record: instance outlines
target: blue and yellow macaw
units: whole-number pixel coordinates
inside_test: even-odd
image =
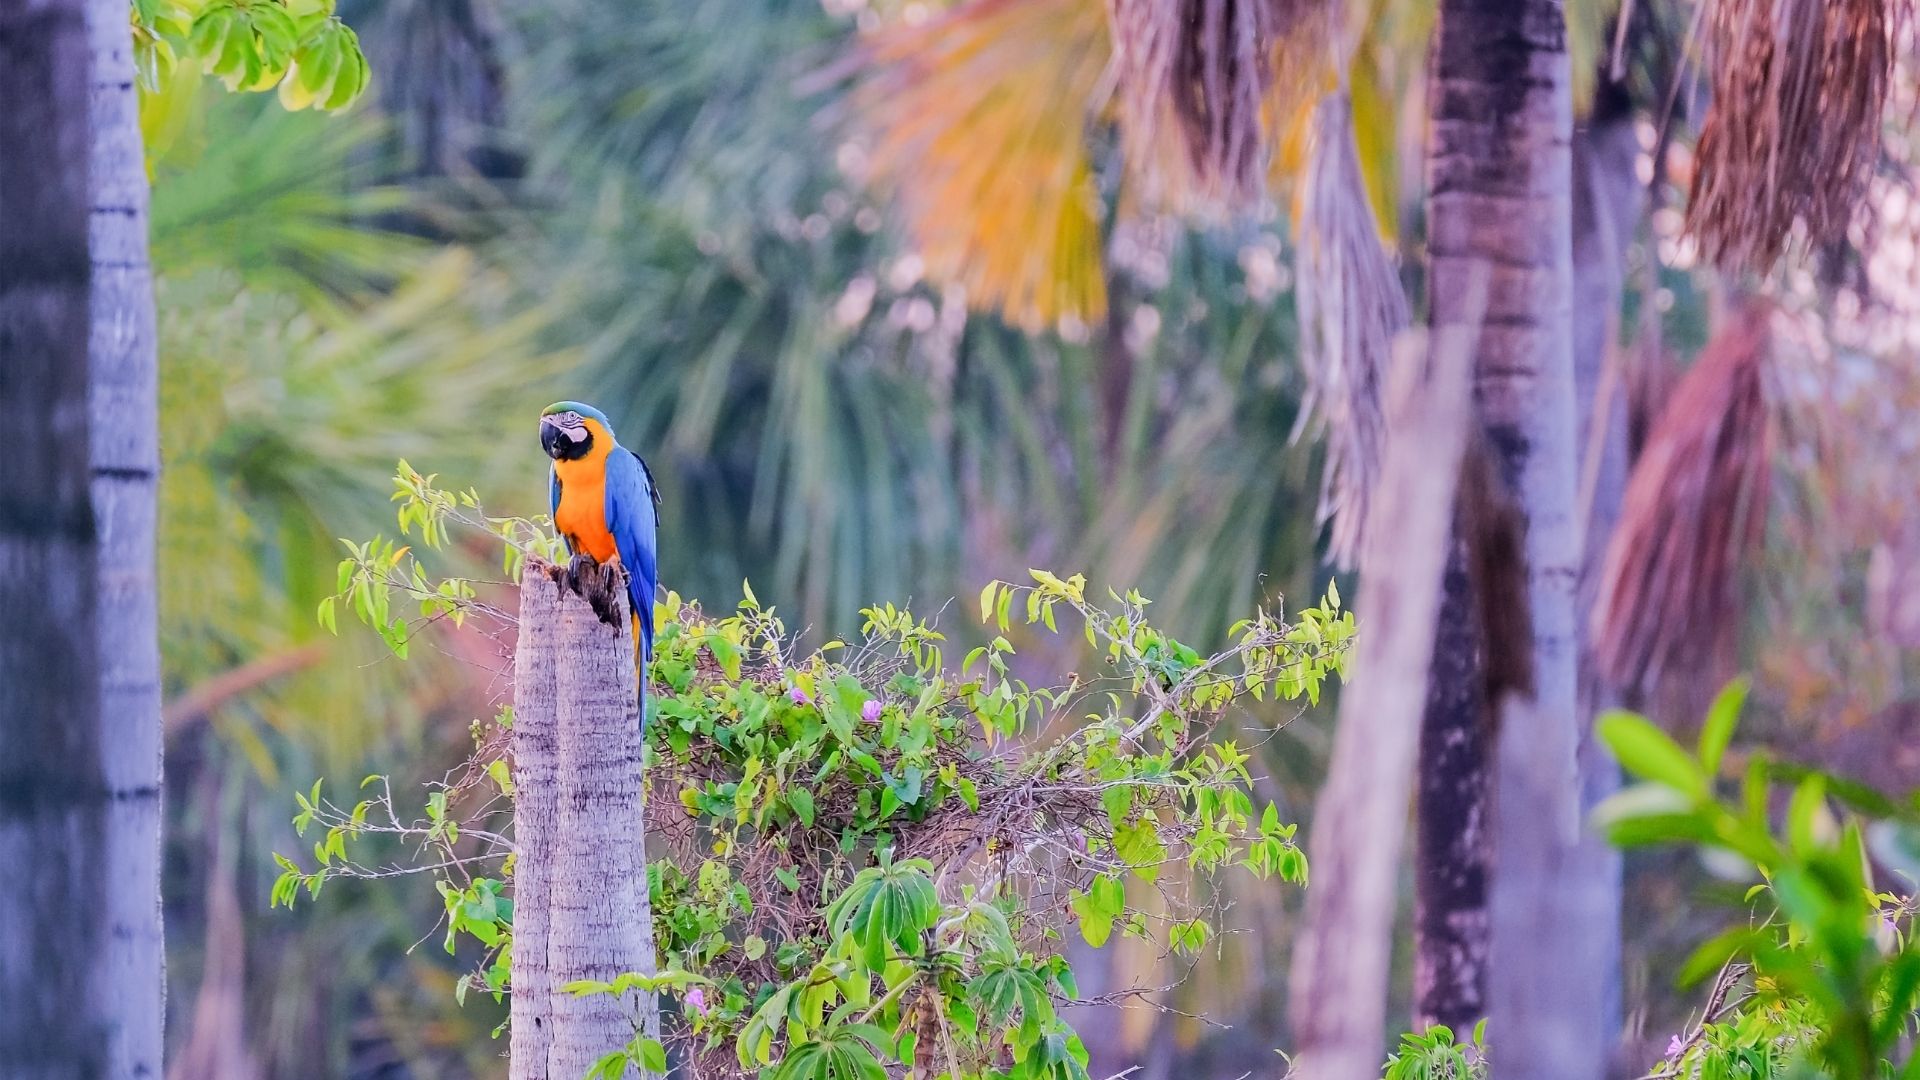
[[[541,418],[541,444],[553,462],[550,477],[550,501],[553,523],[573,555],[585,554],[601,565],[617,559],[629,574],[628,590],[634,626],[637,665],[642,673],[642,685],[654,638],[653,601],[658,580],[657,550],[658,492],[649,469],[637,454],[619,444],[604,413],[580,402],[562,401],[546,407]]]

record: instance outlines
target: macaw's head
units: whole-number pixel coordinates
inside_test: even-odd
[[[587,457],[598,448],[603,452],[610,448],[615,439],[606,415],[590,406],[575,401],[561,401],[548,406],[543,412],[541,420],[541,443],[549,457],[556,461],[577,460]]]

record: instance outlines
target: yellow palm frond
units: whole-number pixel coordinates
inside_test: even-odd
[[[874,141],[871,162],[875,179],[896,189],[899,210],[932,278],[962,285],[971,304],[1001,310],[1009,320],[1034,330],[1054,325],[1064,318],[1089,320],[1103,313],[1106,300],[1101,254],[1101,204],[1095,187],[1087,135],[1090,118],[1099,107],[1109,51],[1107,29],[1099,0],[980,0],[919,26],[890,28],[869,42],[855,102]]]
[[[919,24],[904,20],[872,35],[863,45],[852,104],[872,142],[871,175],[895,192],[898,210],[933,280],[962,285],[972,306],[997,310],[1025,328],[1100,317],[1106,305],[1100,227],[1104,212],[1214,213],[1270,197],[1305,170],[1314,109],[1337,84],[1335,30],[1362,37],[1351,80],[1366,189],[1383,236],[1394,233],[1397,185],[1395,104],[1408,77],[1401,60],[1420,51],[1402,39],[1426,25],[1406,16],[1376,17],[1396,0],[1362,3],[1350,12],[1328,0],[1272,0],[1249,4],[1163,0],[972,0]],[[1090,133],[1109,123],[1122,140],[1120,203],[1109,209],[1095,186]]]
[[[1397,237],[1400,188],[1400,111],[1405,74],[1385,67],[1381,58],[1388,51],[1378,46],[1358,50],[1349,62],[1347,75],[1348,121],[1357,156],[1358,177],[1370,205],[1381,243],[1391,244]],[[1295,174],[1303,173],[1308,163],[1303,159],[1295,169]],[[1309,118],[1316,114],[1305,110]]]
[[[1362,0],[1344,9],[1327,8],[1321,25],[1307,26],[1306,32],[1276,43],[1276,66],[1290,62],[1297,74],[1291,85],[1278,85],[1269,100],[1268,127],[1275,149],[1268,182],[1275,191],[1290,196],[1295,227],[1301,227],[1316,127],[1323,121],[1323,103],[1330,93],[1344,91],[1347,133],[1340,139],[1354,142],[1359,166],[1357,179],[1364,189],[1381,242],[1391,246],[1397,236],[1401,191],[1402,116],[1419,117],[1421,110],[1404,108],[1409,88],[1422,82],[1421,58],[1434,23],[1434,6],[1424,0]]]

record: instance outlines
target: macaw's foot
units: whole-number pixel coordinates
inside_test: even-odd
[[[568,587],[577,594],[584,596],[587,584],[600,569],[597,563],[587,554],[579,553],[573,555],[566,569],[564,580]]]
[[[574,555],[566,573],[566,584],[578,595],[587,601],[601,622],[617,629],[624,629],[621,598],[625,590],[623,573],[616,564],[599,564],[585,554]]]

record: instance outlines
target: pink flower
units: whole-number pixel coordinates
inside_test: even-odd
[[[882,703],[877,699],[870,699],[864,703],[861,709],[861,718],[868,723],[879,721],[883,710]]]
[[[1687,1047],[1686,1041],[1680,1035],[1675,1034],[1670,1039],[1666,1052],[1667,1058],[1676,1058],[1684,1053]]]
[[[684,995],[684,1002],[687,1008],[703,1016],[707,1013],[708,1009],[703,988],[695,986]]]
[[[798,686],[795,686],[790,689],[789,696],[793,703],[802,705],[810,703],[810,699],[804,690]]]

